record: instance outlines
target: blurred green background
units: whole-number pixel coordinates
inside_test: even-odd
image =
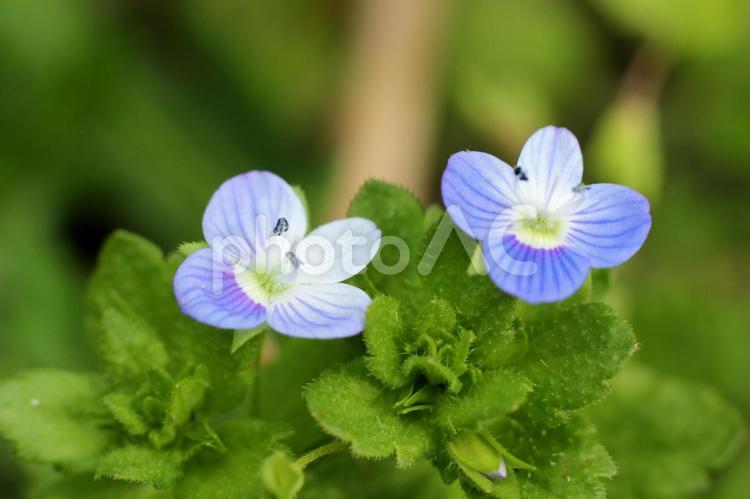
[[[439,177],[449,154],[463,148],[489,151],[512,163],[528,133],[549,123],[569,127],[579,138],[584,150],[586,180],[624,183],[644,192],[652,200],[653,231],[642,252],[618,271],[608,300],[632,321],[642,346],[636,360],[662,371],[710,383],[750,418],[750,2],[743,0],[502,0],[320,1],[190,0],[27,0],[0,2],[0,377],[35,365],[86,369],[93,361],[83,333],[85,285],[101,241],[112,230],[121,226],[151,238],[168,251],[181,242],[201,239],[200,219],[207,200],[224,178],[251,169],[270,169],[306,189],[317,222],[339,213],[365,176],[404,182],[427,203],[439,202]],[[742,498],[750,485],[750,450],[746,447],[734,465],[717,476],[709,497]],[[0,445],[0,492],[23,496],[24,473],[5,448]]]

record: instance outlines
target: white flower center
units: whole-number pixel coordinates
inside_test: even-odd
[[[523,205],[515,208],[511,231],[520,242],[531,247],[541,249],[551,249],[561,246],[564,242],[568,226],[564,216],[560,216],[554,211],[541,210],[529,205]]]
[[[254,301],[264,306],[268,306],[273,300],[286,293],[294,285],[290,282],[284,282],[278,279],[283,274],[257,272],[250,269],[238,270],[235,274],[235,278],[240,288]]]
[[[234,269],[235,279],[240,288],[254,301],[262,305],[267,306],[292,289],[295,283],[301,263],[293,251],[294,243],[279,236],[275,236],[266,240],[265,247],[261,252],[255,255],[247,265],[235,264]]]

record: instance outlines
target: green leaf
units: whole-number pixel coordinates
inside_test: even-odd
[[[272,452],[280,447],[278,442],[289,435],[289,430],[281,425],[251,420],[234,420],[224,425],[218,432],[222,441],[226,442],[227,452],[203,452],[192,459],[185,465],[182,478],[175,489],[175,497],[190,499],[237,498],[263,498],[262,467],[264,461]]]
[[[167,408],[174,386],[176,382],[166,371],[157,369],[152,369],[146,372],[146,381],[143,383],[134,397],[135,407],[142,416],[149,427],[155,427],[163,424]]]
[[[223,453],[227,448],[217,433],[206,419],[203,419],[200,424],[194,425],[189,428],[185,435],[192,443],[185,446],[184,457],[185,460],[189,459],[204,449],[212,449]]]
[[[258,335],[247,341],[230,355],[233,337],[225,331],[205,326],[182,314],[177,307],[172,291],[171,281],[182,258],[172,257],[166,263],[166,276],[169,282],[167,286],[168,295],[166,308],[170,311],[171,320],[162,331],[162,336],[169,336],[166,342],[176,373],[186,365],[201,365],[208,369],[210,388],[207,392],[203,406],[206,411],[216,413],[228,411],[237,407],[253,389],[257,375],[257,367],[264,336]]]
[[[267,491],[273,494],[276,499],[293,499],[302,488],[304,484],[304,475],[302,467],[292,459],[285,453],[280,451],[276,451],[264,461],[262,469],[262,475],[263,483]]]
[[[37,494],[30,494],[30,497],[36,497],[48,499],[169,499],[173,497],[170,490],[155,490],[153,486],[112,480],[95,480],[93,474],[84,475],[68,475],[44,484],[40,487],[35,487]]]
[[[711,488],[711,495],[713,499],[734,499],[738,497],[743,497],[747,489],[747,477],[750,476],[750,449],[746,446],[742,452],[740,457],[731,464],[726,471],[722,472],[719,478],[717,478],[715,486]]]
[[[113,308],[109,308],[103,311],[101,322],[102,331],[101,344],[101,355],[107,373],[117,382],[135,382],[141,380],[148,368],[166,368],[169,361],[169,357],[163,344],[154,330],[146,323],[133,314],[128,314]]]
[[[417,459],[432,452],[432,443],[431,434],[425,426],[411,418],[401,417],[394,411],[395,397],[393,393],[384,391],[369,378],[363,366],[359,363],[353,363],[340,370],[327,372],[308,386],[305,395],[310,412],[326,432],[340,439],[351,443],[353,453],[358,456],[369,458],[384,458],[396,454],[398,467],[411,467]]]
[[[428,382],[433,385],[444,385],[450,393],[455,394],[459,392],[463,386],[463,384],[459,377],[452,369],[441,362],[440,359],[430,356],[421,356],[415,355],[406,359],[404,363],[404,372],[411,377],[417,373],[424,375]]]
[[[254,408],[260,418],[276,421],[283,421],[296,429],[294,435],[288,440],[295,452],[301,453],[316,445],[326,437],[309,413],[302,392],[304,387],[318,377],[321,373],[361,354],[361,340],[357,338],[333,342],[285,337],[277,334],[268,336],[268,347],[264,353],[264,364],[260,374],[258,400]]]
[[[485,423],[505,417],[509,413],[515,411],[526,399],[527,394],[531,391],[531,384],[527,378],[517,373],[508,370],[484,371],[480,380],[467,394],[456,397],[447,397],[439,402],[436,411],[436,418],[441,426],[453,433],[458,429],[476,429]]]
[[[744,425],[738,412],[724,401],[715,391],[701,384],[658,375],[642,367],[630,367],[615,379],[615,392],[607,400],[588,409],[599,430],[602,440],[616,460],[619,470],[609,489],[613,497],[677,498],[686,497],[707,489],[710,482],[709,472],[722,466],[734,455],[744,438]]]
[[[112,415],[123,427],[130,435],[138,436],[146,434],[148,430],[146,423],[139,413],[133,408],[133,398],[128,394],[121,392],[113,392],[104,397],[103,401],[104,405],[108,408]]]
[[[113,479],[144,484],[149,483],[158,489],[162,489],[174,487],[180,475],[183,458],[179,452],[173,450],[167,451],[161,451],[148,447],[129,445],[124,447],[112,450],[101,458],[97,465],[96,472],[96,478],[106,477]]]
[[[59,465],[74,471],[84,471],[92,469],[96,460],[110,444],[111,434],[96,424],[96,418],[102,411],[101,400],[104,388],[99,380],[93,376],[49,369],[42,369],[26,372],[0,384],[0,434],[13,443],[19,456],[28,460]]]
[[[300,497],[306,499],[465,499],[465,495],[461,490],[458,483],[448,486],[443,482],[433,466],[425,460],[420,461],[413,467],[406,470],[395,468],[391,460],[353,459],[350,454],[330,455],[317,463],[306,472],[306,482]]]
[[[422,300],[429,301],[435,298],[443,299],[455,305],[461,301],[461,297],[470,278],[468,272],[472,254],[477,243],[467,235],[460,230],[448,216],[443,216],[425,235],[420,246],[418,270],[423,285]]]
[[[598,441],[595,427],[579,416],[573,416],[568,423],[552,428],[539,424],[526,413],[505,421],[493,434],[502,436],[503,446],[524,461],[535,466],[534,470],[517,470],[516,475],[520,484],[521,497],[565,497],[606,498],[605,485],[616,472],[616,468],[611,458],[605,449]]]
[[[473,254],[471,255],[470,266],[467,271],[470,276],[481,275],[479,276],[484,276],[488,275],[488,268],[485,260],[483,254],[482,245],[480,243],[475,246]]]
[[[368,269],[368,276],[380,292],[405,300],[411,297],[416,269],[416,255],[423,231],[423,209],[415,196],[402,187],[375,180],[370,180],[364,184],[353,200],[348,211],[348,216],[367,218],[375,222],[381,231],[384,239],[378,257],[385,265],[392,266],[397,264],[402,256],[399,249],[394,244],[384,244],[394,237],[404,241],[410,252],[410,257],[406,268],[395,277],[381,273],[371,265]]]
[[[403,363],[403,372],[413,379],[417,373],[423,374],[431,385],[445,385],[450,393],[458,393],[464,384],[459,378],[469,369],[468,360],[474,336],[472,332],[457,325],[457,319],[453,308],[446,300],[432,299],[420,311],[415,322],[414,340],[406,346],[406,351],[409,356]]]
[[[453,332],[457,325],[457,319],[453,307],[447,301],[440,299],[433,299],[424,306],[418,315],[415,327],[417,337],[424,335],[437,339],[448,339],[450,342],[453,338]]]
[[[405,386],[409,380],[402,368],[403,345],[406,334],[406,329],[402,319],[402,312],[400,303],[396,298],[385,296],[378,296],[367,309],[365,330],[363,334],[364,341],[369,355],[366,359],[367,368],[373,376],[387,386],[397,388]]]
[[[574,410],[596,401],[609,392],[608,380],[614,376],[635,349],[634,339],[630,326],[622,320],[607,306],[599,303],[587,303],[565,307],[547,309],[526,323],[529,349],[525,357],[518,363],[518,368],[534,383],[534,391],[530,398],[546,409]]]
[[[247,342],[232,356],[228,358],[232,342],[231,335],[198,323],[180,312],[173,294],[172,279],[177,268],[184,259],[177,254],[165,260],[161,251],[156,246],[144,239],[124,231],[116,231],[105,243],[99,257],[97,267],[89,288],[89,297],[94,313],[94,322],[102,336],[103,318],[114,310],[130,320],[137,316],[137,322],[147,324],[158,336],[169,355],[168,370],[174,374],[179,373],[185,366],[201,364],[209,371],[211,388],[206,394],[205,409],[210,412],[224,412],[234,408],[246,397],[255,380],[253,360],[259,355],[260,341],[256,339]],[[134,356],[141,355],[139,351],[129,355]]]
[[[164,423],[161,430],[154,432],[150,435],[152,442],[159,448],[169,443],[175,438],[177,430],[187,423],[195,412],[203,403],[208,385],[208,374],[203,366],[198,366],[192,374],[180,380],[173,389],[166,411]]]
[[[423,233],[425,233],[429,230],[441,219],[445,216],[445,212],[440,206],[436,205],[430,205],[424,210],[423,223]]]
[[[110,308],[120,309],[125,308],[158,330],[170,317],[167,305],[171,297],[170,276],[167,275],[162,253],[160,249],[145,239],[122,230],[117,230],[106,240],[99,254],[97,267],[89,287],[89,299],[97,312],[102,312]]]
[[[481,368],[497,368],[508,364],[524,355],[528,347],[526,335],[521,323],[517,320],[518,300],[508,297],[502,299],[493,308],[489,309],[481,320],[475,342],[475,346],[472,355],[472,361]]]
[[[186,242],[179,245],[178,250],[179,253],[186,258],[199,250],[208,248],[209,246],[206,242],[201,241],[197,242]]]
[[[449,355],[449,365],[454,373],[460,376],[469,370],[468,360],[475,337],[472,331],[459,327],[456,333],[456,338],[453,343],[446,351]]]
[[[462,292],[456,299],[455,305],[462,323],[474,330],[478,330],[482,321],[488,312],[496,308],[508,307],[517,301],[512,297],[500,291],[497,287],[487,276],[476,275],[470,277],[464,282]]]
[[[233,339],[231,349],[231,353],[233,354],[237,351],[249,341],[263,333],[267,329],[267,325],[264,324],[255,328],[249,329],[238,330],[234,331]]]
[[[203,403],[208,382],[206,370],[198,368],[194,374],[183,379],[178,382],[174,389],[167,412],[167,417],[170,422],[176,426],[180,426],[187,422],[190,418],[192,413]]]

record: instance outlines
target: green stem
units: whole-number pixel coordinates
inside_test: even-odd
[[[300,457],[296,462],[303,469],[315,461],[327,455],[347,449],[349,445],[345,442],[337,440],[312,450]]]
[[[381,294],[369,277],[367,270],[361,274],[362,276],[365,284],[369,289],[370,293],[374,296],[379,295]]]
[[[260,345],[257,354],[253,360],[254,368],[254,378],[252,388],[252,393],[250,394],[249,401],[250,406],[249,411],[250,415],[256,417],[260,406],[260,386],[261,378],[260,373],[262,360],[263,348],[264,345],[268,339],[269,335],[266,330],[259,333],[260,337]]]

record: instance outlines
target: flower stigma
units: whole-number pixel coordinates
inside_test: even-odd
[[[255,301],[265,306],[269,305],[275,299],[283,295],[292,288],[295,275],[301,264],[300,259],[290,250],[278,265],[267,266],[263,269],[253,265],[243,268],[239,266],[235,266],[235,279],[242,290]]]
[[[566,231],[566,224],[563,219],[557,216],[553,212],[531,209],[533,210],[521,210],[513,226],[513,232],[518,240],[523,243],[535,248],[540,248],[549,249],[561,246],[564,242]]]

